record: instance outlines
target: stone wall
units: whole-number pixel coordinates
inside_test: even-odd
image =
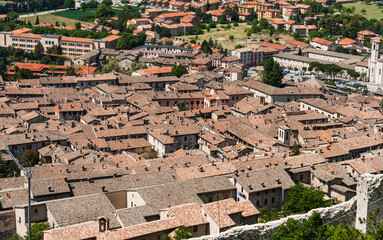
[[[0,217],[0,240],[8,240],[12,235],[16,233],[16,227],[15,212],[12,210],[7,210],[9,211],[5,211],[1,212]]]
[[[315,209],[305,214],[295,215],[284,218],[279,220],[261,224],[248,225],[235,227],[225,232],[218,234],[211,235],[198,238],[194,238],[194,240],[259,240],[263,240],[270,239],[273,233],[277,231],[280,226],[286,222],[288,218],[292,218],[300,222],[302,222],[310,217],[315,211],[321,214],[324,224],[328,224],[336,226],[340,224],[353,226],[364,232],[366,231],[368,222],[367,215],[377,206],[383,206],[383,175],[377,175],[365,174],[360,177],[357,189],[357,196],[346,202],[336,205],[332,207]],[[380,214],[380,219],[383,220],[383,214]],[[381,212],[383,213],[383,207],[381,207]]]
[[[382,221],[383,211],[383,175],[377,175],[365,174],[360,177],[357,188],[357,211],[356,218],[355,227],[360,230],[365,234],[368,229],[368,222],[369,224],[368,213],[373,212],[376,207],[380,207],[380,213],[382,213],[378,215],[378,221]]]

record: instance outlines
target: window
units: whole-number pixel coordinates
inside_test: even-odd
[[[36,209],[34,211],[36,214],[38,210]]]
[[[197,232],[198,230],[198,226],[193,226],[193,232]]]
[[[275,202],[275,198],[273,196],[271,202],[274,203]]]
[[[184,137],[184,141],[187,141],[187,137]]]
[[[303,178],[303,174],[301,174],[300,177],[301,181]]]
[[[84,44],[77,43],[76,46],[78,47],[82,47],[83,45]]]
[[[25,39],[19,39],[20,42],[25,42]]]
[[[30,39],[27,39],[27,42],[34,42]]]
[[[34,40],[35,43],[39,43],[41,41],[37,40]]]
[[[89,49],[90,45],[89,44],[85,44],[84,47],[88,47]]]
[[[275,193],[275,189],[273,189],[272,192]]]
[[[260,202],[261,201],[257,200],[256,205],[257,206],[259,206]]]
[[[265,194],[268,194],[268,190],[267,191],[266,189]]]
[[[264,205],[267,205],[267,201],[268,203],[267,199],[267,197],[264,201]]]
[[[65,46],[68,44],[65,42],[63,42],[62,45]]]

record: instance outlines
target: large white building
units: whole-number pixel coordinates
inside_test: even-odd
[[[371,47],[371,56],[368,63],[369,73],[369,81],[373,83],[376,83],[380,85],[383,85],[383,78],[382,74],[383,64],[383,58],[380,58],[380,37],[376,37],[371,39],[372,46]]]

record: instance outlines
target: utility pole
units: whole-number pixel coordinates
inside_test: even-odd
[[[25,175],[27,179],[28,191],[28,240],[31,240],[31,211],[30,213],[31,206],[31,180],[32,174],[31,167],[28,167],[25,171]]]

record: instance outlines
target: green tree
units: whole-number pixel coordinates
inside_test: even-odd
[[[31,227],[31,238],[30,240],[43,240],[43,231],[51,229],[48,223],[41,222],[43,223],[34,223]],[[24,239],[29,240],[28,237],[29,236],[25,236]]]
[[[210,53],[211,55],[212,51],[210,44],[205,40],[204,39],[201,45],[201,49],[200,50],[204,53]]]
[[[315,212],[310,217],[310,218],[302,223],[300,223],[296,220],[291,218],[287,220],[287,222],[279,227],[279,229],[272,235],[271,239],[274,240],[339,240],[366,240],[365,236],[360,232],[354,228],[347,226],[338,225],[336,229],[334,226],[324,225],[320,214]]]
[[[264,62],[264,72],[262,80],[262,82],[272,86],[281,87],[282,85],[282,79],[284,75],[283,73],[283,69],[280,65],[279,63],[274,61],[273,58],[270,58]]]
[[[20,163],[29,164],[33,166],[37,164],[40,160],[37,152],[32,150],[27,150],[19,159]]]
[[[50,57],[46,56],[44,56],[40,59],[40,63],[43,64],[49,65],[51,61]]]
[[[150,39],[150,43],[152,44],[156,44],[157,43],[157,39],[153,37]]]
[[[96,13],[96,17],[98,18],[107,17],[113,16],[114,14],[112,9],[111,6],[108,6],[104,4],[99,4],[97,7]]]
[[[367,95],[368,94],[368,90],[367,85],[364,85],[362,91],[362,95]]]
[[[185,227],[186,226],[181,226],[175,230],[175,234],[173,238],[173,240],[180,240],[187,239],[195,237],[195,235],[191,233],[190,232],[189,228]],[[165,233],[162,237],[162,240],[170,240],[171,238],[166,234]]]
[[[323,207],[327,207],[331,205],[331,202],[328,202],[323,199],[324,193],[315,189],[313,186],[308,188],[304,186],[300,182],[293,187],[288,190],[287,195],[287,199],[285,203],[282,208],[284,212],[299,213],[303,213],[307,212],[312,209]]]
[[[40,23],[39,20],[39,16],[36,16],[35,25],[38,25]]]
[[[75,1],[73,0],[65,0],[64,3],[64,7],[67,8],[71,9],[75,8]]]
[[[39,42],[39,43],[35,45],[34,51],[33,54],[34,52],[34,57],[37,59],[41,59],[44,54],[44,48],[41,42]]]
[[[34,76],[32,71],[30,69],[22,68],[18,70],[18,74],[17,78],[20,79],[31,79],[36,77]]]
[[[101,72],[104,73],[109,73],[114,71],[115,72],[119,72],[121,70],[121,66],[119,62],[114,58],[109,58],[105,64],[104,64]]]
[[[366,14],[366,9],[361,9],[360,11],[363,15]]]
[[[173,46],[174,43],[173,42],[171,39],[166,39],[164,43],[165,45],[169,46]]]
[[[103,4],[107,6],[111,6],[113,4],[112,0],[103,0],[102,3]]]
[[[116,48],[118,50],[129,50],[133,48],[144,44],[145,43],[146,35],[142,33],[138,34],[139,35],[134,35],[131,33],[123,33],[121,38],[118,40]]]
[[[75,25],[76,30],[77,29],[81,29],[81,22],[76,22]]]
[[[17,233],[15,234],[10,238],[8,239],[11,240],[21,240],[23,239],[19,236],[21,235],[18,235]]]
[[[303,49],[299,48],[298,53],[299,56],[302,56],[302,50]]]
[[[292,148],[292,156],[296,156],[300,155],[300,151],[299,146],[295,143]]]
[[[19,19],[19,14],[15,12],[9,12],[7,15],[7,17],[9,21],[13,21],[17,19],[18,17]]]
[[[180,101],[182,102],[179,102],[175,105],[177,106],[179,111],[186,111],[187,110],[185,101]]]
[[[82,2],[80,5],[80,9],[85,12],[87,7],[87,3],[86,2]]]
[[[178,77],[176,78],[180,78],[183,75],[188,73],[188,71],[183,65],[179,64],[178,65],[174,65],[172,68],[172,75]]]
[[[76,76],[78,75],[76,69],[77,68],[72,67],[68,67],[66,70],[66,71],[65,75],[68,76]]]
[[[232,36],[231,34],[229,37],[230,40],[233,40],[234,38],[233,34]]]
[[[260,215],[261,216],[259,216],[261,220],[258,221],[261,222],[267,222],[276,220],[280,219],[280,217],[279,213],[277,209],[269,209],[266,207],[264,207],[259,209]]]

